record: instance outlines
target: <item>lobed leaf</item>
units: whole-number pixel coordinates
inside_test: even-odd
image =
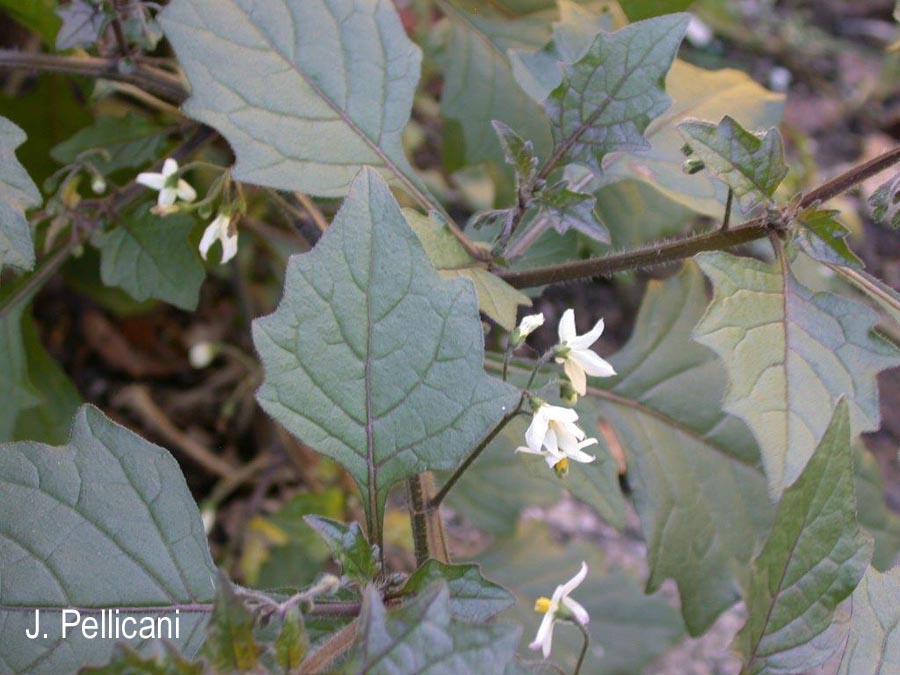
[[[733,118],[727,115],[717,125],[697,120],[686,120],[678,125],[691,148],[707,169],[728,185],[733,191],[735,197],[745,212],[770,199],[778,186],[787,174],[782,139],[777,129],[771,128],[763,134],[755,134],[746,130]]]
[[[822,263],[840,265],[860,269],[865,266],[850,248],[847,242],[849,230],[836,218],[840,211],[815,207],[810,207],[800,212],[796,217],[797,229],[795,233],[796,242],[806,254]]]
[[[160,23],[190,81],[192,94],[183,107],[186,114],[217,129],[230,143],[236,155],[234,178],[247,182],[324,197],[343,197],[361,166],[374,166],[424,204],[431,201],[404,154],[400,137],[408,121],[420,70],[421,52],[407,37],[393,4],[386,0],[268,0],[264,12],[255,0],[173,0],[160,15]]]
[[[664,90],[665,77],[672,64],[687,27],[689,17],[684,13],[646,20],[627,26],[614,33],[600,32],[587,53],[576,63],[563,65],[563,80],[543,104],[550,117],[555,147],[550,163],[581,163],[600,174],[604,155],[617,150],[639,150],[650,146],[643,135],[652,120],[669,108],[671,100]]]
[[[350,672],[377,675],[411,675],[421,673],[455,675],[467,672],[502,673],[513,660],[521,628],[513,624],[475,623],[456,620],[450,608],[450,592],[445,584],[435,583],[402,608],[388,612],[376,590],[371,587],[366,590],[361,611],[355,659]]]
[[[214,672],[225,673],[253,672],[259,665],[261,650],[254,637],[255,618],[237,594],[231,583],[224,575],[220,574],[218,590],[208,628],[208,636],[203,647],[202,653]]]
[[[379,567],[375,552],[362,533],[358,523],[353,523],[349,526],[337,521],[317,515],[306,515],[303,520],[314,529],[325,542],[341,566],[342,575],[347,578],[363,585],[374,579]]]
[[[253,335],[265,369],[265,381],[257,396],[263,408],[299,438],[346,468],[361,489],[371,543],[380,545],[381,520],[388,489],[399,481],[423,471],[453,468],[516,404],[518,393],[514,388],[486,375],[483,369],[483,335],[472,285],[468,281],[444,280],[437,275],[387,187],[374,171],[365,169],[355,181],[338,214],[313,251],[290,259],[286,274],[284,297],[275,313],[254,322]]]
[[[677,582],[684,620],[692,636],[704,633],[719,615],[740,598],[748,565],[772,518],[763,475],[759,470],[759,450],[746,424],[720,409],[728,378],[721,362],[712,351],[691,341],[691,332],[708,304],[703,278],[695,264],[687,263],[676,277],[649,283],[630,341],[610,361],[619,375],[603,381],[610,389],[590,389],[583,419],[589,419],[588,412],[608,420],[626,452],[629,479],[648,548],[648,592],[657,591],[668,577]]]
[[[4,673],[74,672],[83,665],[105,663],[113,653],[113,639],[88,639],[77,629],[61,639],[61,611],[66,608],[82,608],[82,614],[95,615],[102,609],[120,609],[154,620],[180,612],[180,631],[174,642],[188,656],[195,654],[204,638],[203,631],[215,592],[215,573],[200,516],[175,460],[165,451],[108,420],[98,409],[85,405],[76,414],[69,443],[56,447],[29,441],[0,446],[0,610],[0,640]],[[34,626],[34,609],[41,609],[41,630],[47,633],[46,639],[28,640],[25,633]],[[128,642],[142,653],[153,647],[152,641],[137,639]]]
[[[869,204],[872,210],[873,219],[900,230],[900,172],[879,187],[869,198]]]
[[[736,639],[746,659],[746,672],[751,675],[759,673],[805,672],[827,661],[843,642],[846,626],[833,618],[838,605],[851,594],[862,578],[872,554],[872,539],[860,530],[857,522],[850,436],[850,418],[848,404],[841,399],[815,453],[797,481],[785,490],[778,507],[770,536],[758,557],[754,560],[747,597],[748,621]]]
[[[433,559],[428,561],[409,577],[401,590],[404,595],[417,594],[421,593],[434,584],[443,581],[448,587],[450,612],[455,618],[475,622],[485,622],[508,608],[515,603],[514,597],[502,587],[484,578],[478,565],[472,564],[446,564]]]
[[[33,269],[35,260],[33,244],[29,225],[25,217],[25,210],[40,205],[42,201],[40,193],[25,169],[16,158],[15,151],[26,139],[26,135],[21,129],[4,117],[0,117],[0,273],[6,265],[26,271]]]
[[[695,339],[715,350],[725,361],[731,383],[725,399],[726,409],[744,420],[753,431],[759,443],[772,497],[776,497],[798,478],[829,424],[828,412],[840,396],[847,394],[853,433],[876,430],[880,423],[876,374],[899,363],[898,350],[870,333],[878,319],[877,313],[858,302],[831,294],[812,292],[796,279],[783,255],[780,263],[770,264],[721,252],[698,254],[697,261],[714,285],[714,299],[695,331]]]

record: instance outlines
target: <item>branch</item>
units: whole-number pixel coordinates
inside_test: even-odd
[[[778,218],[767,215],[749,220],[728,230],[720,230],[684,237],[668,243],[646,247],[607,256],[520,271],[499,271],[498,276],[515,288],[525,288],[607,275],[633,269],[667,263],[690,257],[700,252],[725,249],[767,237],[771,232],[783,227]],[[806,208],[818,202],[826,201],[900,161],[900,146],[872,160],[849,170],[806,194],[800,201],[800,208]],[[781,215],[787,217],[787,209],[782,209]]]
[[[69,56],[39,53],[29,53],[5,49],[0,49],[0,70],[27,70],[43,72],[53,72],[109,79],[129,83],[140,87],[174,103],[181,103],[187,96],[187,91],[181,80],[175,75],[164,70],[143,64],[127,64],[118,58],[105,58],[86,56]]]

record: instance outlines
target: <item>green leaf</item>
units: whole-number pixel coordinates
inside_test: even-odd
[[[411,209],[403,209],[407,221],[418,237],[434,267],[443,278],[450,279],[460,277],[469,279],[475,287],[480,310],[506,330],[511,331],[515,326],[519,306],[531,306],[532,302],[529,298],[492,273],[481,263],[473,258],[446,226]]]
[[[733,118],[726,115],[718,125],[698,120],[687,120],[678,125],[693,152],[704,163],[706,168],[730,187],[744,211],[749,211],[762,202],[768,201],[787,173],[781,136],[777,129],[771,128],[763,134],[757,134],[747,131]]]
[[[755,434],[761,448],[771,496],[776,497],[798,478],[829,424],[828,413],[841,395],[847,395],[854,433],[876,430],[880,425],[876,373],[900,363],[896,348],[870,333],[879,318],[874,311],[855,301],[828,293],[813,293],[795,278],[784,255],[781,263],[770,264],[721,252],[699,254],[696,259],[714,286],[714,299],[695,331],[695,339],[715,350],[726,363],[731,383],[724,402],[727,410],[744,420]]]
[[[238,596],[229,580],[221,572],[214,607],[208,628],[208,636],[203,647],[203,655],[208,661],[214,672],[230,673],[251,672],[258,666],[261,650],[254,637],[254,617]]]
[[[337,521],[315,515],[306,515],[303,520],[314,529],[325,542],[334,555],[341,568],[343,576],[354,581],[362,586],[374,579],[379,567],[377,559],[372,547],[362,533],[358,523],[353,523],[349,526]]]
[[[348,4],[342,0],[316,2],[277,0],[267,3],[265,12],[249,0],[174,0],[160,14],[160,23],[190,81],[192,94],[183,107],[186,114],[217,129],[228,140],[237,157],[233,175],[237,180],[324,197],[342,197],[362,166],[375,166],[424,204],[432,201],[404,154],[400,137],[409,119],[413,97],[420,74],[421,51],[407,37],[392,3],[368,0]]]
[[[534,152],[533,142],[525,140],[504,123],[498,120],[493,120],[492,124],[504,153],[505,162],[515,168],[517,188],[520,193],[530,189],[536,177],[538,160]]]
[[[475,622],[484,622],[505,610],[515,603],[514,597],[502,587],[484,578],[478,565],[474,564],[447,564],[431,559],[419,568],[406,582],[401,590],[402,595],[420,594],[433,584],[440,581],[446,582],[448,588],[450,612],[455,618]]]
[[[609,390],[591,389],[583,405],[593,405],[594,415],[609,421],[627,455],[628,474],[647,546],[650,571],[647,587],[651,593],[659,589],[666,578],[677,581],[684,620],[692,636],[704,633],[720,614],[740,598],[747,567],[766,531],[772,515],[763,477],[758,469],[759,451],[747,426],[720,409],[727,382],[724,366],[712,351],[693,342],[689,336],[708,303],[703,278],[695,264],[687,263],[679,274],[665,281],[650,281],[630,340],[610,361],[619,376],[601,381]],[[581,418],[589,419],[587,408]]]
[[[837,675],[853,675],[865,673],[876,673],[883,675],[900,672],[900,652],[897,647],[900,643],[900,566],[882,574],[870,566],[852,595],[852,615],[847,642]]]
[[[199,663],[191,663],[183,658],[169,642],[162,645],[163,654],[159,655],[152,655],[145,658],[126,645],[117,645],[114,649],[110,662],[102,666],[84,668],[79,671],[81,675],[203,675],[204,671],[203,665]]]
[[[576,63],[562,65],[563,81],[550,95],[544,105],[550,117],[555,147],[551,161],[556,158],[563,163],[580,163],[600,173],[604,156],[616,150],[639,150],[650,146],[643,134],[652,120],[670,107],[671,100],[664,90],[665,77],[671,66],[688,24],[688,15],[680,14],[656,18],[630,25],[614,33],[600,32],[588,52]]]
[[[546,116],[540,107],[516,82],[507,53],[509,49],[538,47],[547,41],[549,18],[545,13],[509,18],[500,13],[494,13],[482,3],[462,0],[443,0],[438,4],[449,20],[450,28],[446,51],[448,62],[445,73],[441,102],[441,114],[447,119],[456,121],[462,129],[462,151],[463,165],[491,161],[501,165],[505,158],[491,126],[491,120],[502,122],[533,143],[537,156],[546,156],[551,146],[550,130]]]
[[[0,632],[5,672],[75,672],[83,665],[108,662],[115,640],[86,638],[77,627],[63,640],[60,635],[62,609],[79,607],[96,619],[100,608],[125,610],[147,621],[157,621],[179,609],[179,635],[172,640],[187,657],[195,654],[204,638],[203,630],[215,591],[215,573],[200,516],[175,460],[165,451],[108,420],[98,409],[85,405],[76,414],[69,443],[58,448],[31,441],[0,446],[0,536],[5,543],[0,549]],[[34,627],[34,610],[39,608],[45,640],[28,640],[25,631]],[[129,640],[142,654],[153,647],[153,640]]]
[[[799,479],[784,491],[769,538],[753,565],[747,599],[749,620],[736,639],[746,660],[746,672],[751,675],[761,673],[805,672],[827,661],[843,642],[845,626],[832,620],[837,606],[852,593],[865,572],[872,553],[872,541],[857,525],[848,406],[842,399],[819,445]]]
[[[121,117],[107,115],[99,116],[91,125],[80,130],[74,136],[51,149],[51,156],[57,161],[63,164],[69,164],[78,161],[80,156],[85,160],[91,162],[102,174],[106,175],[123,168],[139,168],[158,159],[162,154],[166,141],[168,130],[159,126],[147,118],[132,114]],[[99,148],[109,154],[88,152]]]
[[[399,481],[425,470],[452,469],[516,405],[517,390],[483,373],[483,336],[474,289],[468,281],[440,279],[385,184],[371,169],[360,173],[337,216],[312,252],[291,258],[287,269],[284,296],[275,314],[254,321],[253,336],[265,369],[265,381],[257,396],[263,408],[293,433],[321,453],[336,460],[347,469],[362,491],[371,543],[381,545],[381,522],[388,489]]]
[[[96,234],[91,241],[101,253],[101,277],[105,285],[121,288],[136,300],[159,299],[186,310],[195,310],[199,300],[199,291],[205,277],[205,271],[197,249],[189,237],[195,225],[195,219],[187,214],[175,214],[163,217],[151,214],[149,203],[143,203],[121,218],[116,228]]]
[[[445,584],[437,583],[420,594],[411,602],[396,610],[387,611],[376,589],[370,587],[366,590],[360,615],[354,672],[376,675],[412,675],[417,672],[432,675],[457,675],[468,672],[502,673],[513,660],[515,650],[522,628],[511,624],[479,624],[455,620],[451,610],[449,589]]]
[[[839,266],[832,268],[844,279],[852,284],[870,300],[874,302],[896,323],[900,325],[900,294],[894,289],[875,277],[861,270],[851,269]]]
[[[850,248],[846,240],[850,232],[837,218],[840,211],[811,207],[801,211],[796,218],[798,225],[795,235],[797,243],[805,253],[816,260],[828,264],[835,264],[860,269],[864,266],[862,262]]]
[[[681,12],[685,10],[692,4],[694,0],[622,0],[621,4],[622,8],[630,21],[633,22],[653,17],[671,13]]]
[[[20,0],[0,0],[0,9],[25,27],[39,34],[48,46],[54,45],[54,38],[60,26],[60,19],[53,13],[58,0],[29,0],[25,3]]]
[[[892,566],[900,549],[900,516],[890,509],[886,503],[885,486],[880,466],[874,455],[858,443],[854,453],[855,488],[858,506],[858,520],[860,525],[874,537],[874,551],[871,564],[876,570],[886,570]]]
[[[25,217],[25,210],[40,205],[42,201],[39,191],[23,166],[16,158],[15,151],[26,139],[26,135],[21,129],[4,117],[0,117],[0,273],[5,265],[24,270],[32,270],[35,261],[34,248],[29,225]]]
[[[56,36],[56,50],[61,51],[74,48],[87,48],[92,47],[97,43],[110,19],[105,3],[88,0],[72,0],[69,4],[57,8],[56,13],[63,23]]]
[[[0,409],[0,441],[17,440],[15,432],[17,420],[24,411],[35,408],[43,403],[43,398],[35,385],[28,368],[27,351],[27,341],[24,334],[25,326],[31,320],[25,311],[25,304],[12,308],[7,315],[0,319],[0,400],[4,401]],[[7,293],[0,293],[0,297],[4,297]]]
[[[274,645],[276,662],[287,673],[298,672],[307,652],[309,644],[309,639],[304,628],[302,615],[297,607],[293,606],[286,613],[281,631]]]
[[[869,204],[872,210],[873,219],[896,229],[900,229],[900,172],[879,187],[869,198]]]
[[[570,188],[567,181],[563,181],[545,190],[536,197],[536,202],[539,206],[541,214],[548,218],[552,227],[560,234],[564,234],[570,229],[574,229],[594,240],[604,243],[610,243],[610,234],[600,220],[596,210],[596,198],[591,194],[574,191]]]
[[[479,557],[481,564],[497,582],[510,589],[517,597],[517,605],[502,617],[525,625],[519,652],[532,658],[536,653],[527,649],[527,644],[533,640],[542,616],[534,611],[535,600],[541,596],[550,596],[557,585],[562,584],[578,570],[582,561],[587,563],[590,573],[572,595],[587,609],[591,619],[587,627],[593,641],[582,672],[594,675],[620,675],[624,673],[638,673],[684,637],[684,630],[677,612],[661,597],[649,597],[644,594],[637,579],[625,571],[609,568],[597,546],[583,541],[568,541],[564,545],[554,541],[545,525],[534,520],[523,524],[517,536],[501,539]],[[555,627],[551,660],[566,672],[572,672],[582,644],[581,634],[575,627],[561,623]]]

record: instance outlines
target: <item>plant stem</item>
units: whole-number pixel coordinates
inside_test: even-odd
[[[110,79],[129,83],[143,88],[171,102],[180,103],[187,97],[187,92],[179,77],[160,69],[142,64],[131,65],[128,69],[120,69],[120,59],[85,56],[67,56],[51,54],[21,52],[14,50],[0,49],[0,70],[29,70],[45,72],[54,72]]]
[[[583,637],[583,642],[581,651],[575,668],[572,675],[580,675],[581,670],[583,665],[590,642],[590,636],[585,627],[581,623],[576,620],[574,622],[581,632]]]
[[[785,226],[778,219],[767,215],[752,219],[732,228],[687,236],[667,243],[654,245],[607,256],[520,271],[499,271],[498,276],[515,288],[524,288],[607,275],[618,272],[667,263],[690,257],[700,252],[725,249],[767,237],[769,233]],[[805,195],[800,202],[800,208],[806,208],[818,202],[826,201],[900,161],[900,146],[872,160],[849,170]],[[787,216],[785,208],[781,215]]]
[[[414,549],[417,567],[425,563],[428,559],[433,558],[444,563],[449,562],[449,555],[446,543],[445,533],[438,509],[431,507],[430,502],[435,489],[433,474],[426,472],[412,477],[407,480],[410,516],[413,534]]]

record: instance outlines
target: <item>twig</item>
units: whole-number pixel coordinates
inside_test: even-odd
[[[322,646],[310,654],[300,666],[300,672],[316,675],[329,671],[326,670],[332,663],[349,649],[355,641],[358,628],[358,620],[355,620],[327,639]]]

